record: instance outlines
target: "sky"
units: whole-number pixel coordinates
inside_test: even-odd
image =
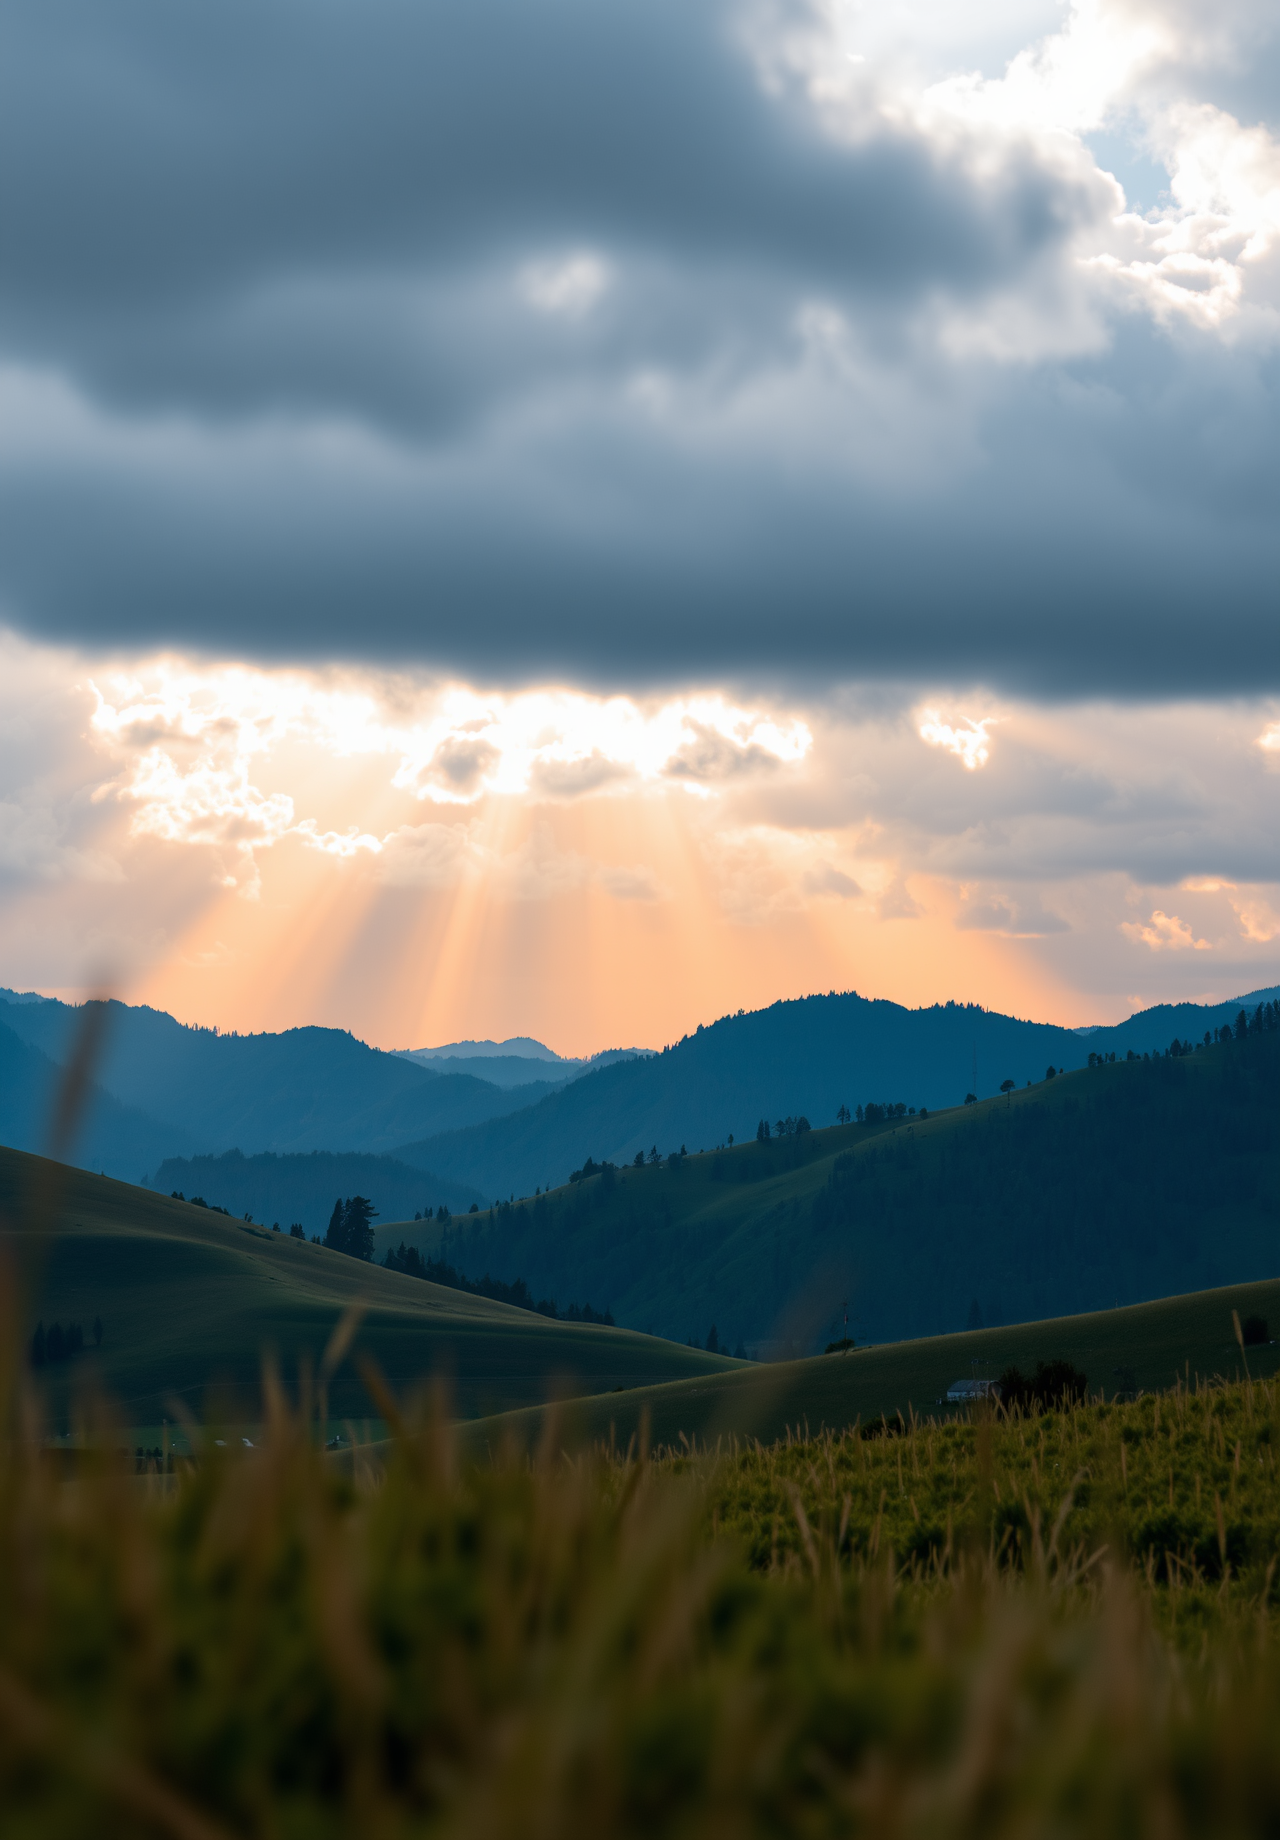
[[[1280,979],[1280,16],[1258,0],[991,0],[968,7],[741,0],[224,0],[216,7],[9,0],[0,31],[0,983],[70,996],[104,985],[193,1021],[249,1030],[325,1022],[387,1047],[532,1033],[564,1053],[671,1040],[726,1011],[829,988],[922,1003],[953,997],[1072,1025],[1113,1020],[1153,1000],[1230,996]]]

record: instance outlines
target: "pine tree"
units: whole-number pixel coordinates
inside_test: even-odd
[[[374,1239],[371,1221],[377,1217],[377,1211],[367,1198],[357,1195],[347,1202],[344,1212],[343,1228],[345,1242],[341,1249],[353,1257],[366,1261],[372,1261],[374,1246]]]
[[[336,1201],[323,1243],[334,1250],[346,1251],[345,1236],[345,1210],[343,1201],[340,1196]]]

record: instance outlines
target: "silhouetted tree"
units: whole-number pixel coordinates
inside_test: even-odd
[[[326,1234],[325,1245],[365,1262],[372,1259],[373,1243],[372,1219],[377,1217],[377,1211],[367,1198],[358,1195],[337,1202]]]
[[[1047,1081],[1052,1080],[1056,1077],[1056,1069],[1051,1065],[1046,1068],[1045,1078]]]
[[[983,1326],[983,1315],[976,1297],[971,1300],[966,1326],[969,1331],[981,1330]]]
[[[708,1333],[705,1345],[707,1351],[713,1354],[720,1353],[717,1327],[713,1324]]]
[[[46,1335],[42,1321],[37,1326],[32,1342],[31,1351],[31,1363],[33,1367],[40,1367],[44,1365],[47,1357]]]
[[[838,1124],[844,1125],[851,1121],[851,1115],[846,1105],[842,1103],[840,1106],[836,1115]]]
[[[1255,1313],[1245,1317],[1242,1327],[1242,1340],[1247,1346],[1264,1345],[1269,1341],[1267,1320]]]
[[[335,1202],[324,1240],[326,1246],[336,1250],[346,1250],[343,1243],[344,1221],[344,1206],[341,1196]]]

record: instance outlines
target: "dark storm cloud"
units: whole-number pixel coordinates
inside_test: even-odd
[[[680,270],[716,326],[735,295],[749,319],[801,286],[904,296],[938,284],[964,293],[1012,277],[1098,205],[1097,188],[1012,158],[977,185],[959,160],[939,157],[920,136],[875,121],[857,148],[837,146],[798,96],[767,97],[740,43],[728,0],[469,0],[465,6],[422,0],[231,0],[210,9],[68,0],[68,4],[11,6],[0,42],[0,210],[5,244],[0,313],[9,349],[64,364],[111,397],[218,407],[276,401],[388,413],[387,372],[426,416],[459,367],[468,390],[483,398],[490,366],[508,378],[520,359],[467,284],[527,253],[584,241]],[[643,284],[634,311],[658,357],[688,309]],[[555,362],[524,319],[525,363]],[[637,342],[614,324],[612,346]]]
[[[0,357],[10,378],[0,431],[0,610],[44,637],[427,660],[474,677],[612,680],[737,672],[978,676],[1025,689],[1207,689],[1276,682],[1275,541],[1264,483],[1276,462],[1276,366],[1237,352],[1206,366],[1144,323],[1107,357],[1003,367],[920,354],[916,324],[944,307],[981,319],[985,300],[1070,287],[1072,241],[1111,208],[1108,188],[1084,167],[1018,141],[937,140],[866,109],[839,139],[794,82],[763,83],[730,0],[465,0],[225,0],[217,6],[11,4],[0,26]]]

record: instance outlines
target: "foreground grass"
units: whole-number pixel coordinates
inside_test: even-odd
[[[112,1457],[110,1423],[94,1424],[73,1469],[44,1446],[37,1399],[14,1382],[0,1452],[0,1796],[6,1835],[569,1835],[945,1835],[1259,1833],[1280,1824],[1280,1674],[1274,1564],[1280,1519],[1278,1390],[1250,1383],[1007,1421],[905,1425],[648,1460],[640,1450],[561,1456],[552,1431],[540,1454],[467,1462],[436,1412],[402,1420],[384,1393],[377,1403],[396,1433],[384,1456],[326,1460],[313,1424],[268,1383],[263,1445],[253,1451],[207,1448],[172,1476],[140,1479]]]

